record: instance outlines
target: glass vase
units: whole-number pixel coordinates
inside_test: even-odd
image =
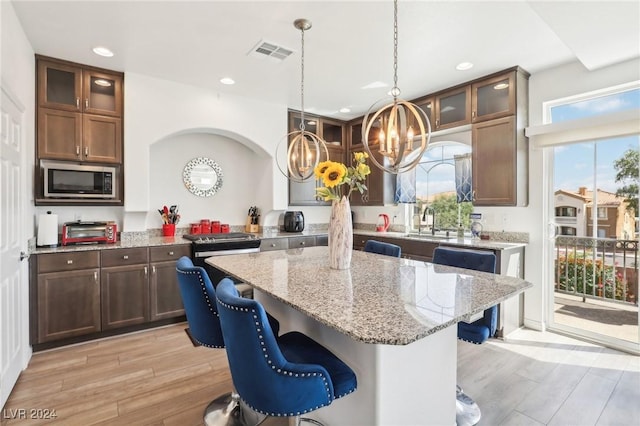
[[[329,263],[331,269],[336,269],[340,270],[349,269],[351,264],[353,241],[353,232],[350,205],[349,199],[344,196],[339,200],[332,200],[331,213],[329,222],[328,233]]]

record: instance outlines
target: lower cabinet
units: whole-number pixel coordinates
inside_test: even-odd
[[[260,251],[267,251],[282,250],[318,246],[328,246],[328,235],[306,235],[304,236],[285,237],[269,238],[261,239]]]
[[[139,324],[149,321],[149,283],[148,248],[102,250],[101,291],[102,321],[102,329],[105,330]]]
[[[30,334],[32,344],[46,343],[113,330],[124,327],[142,325],[155,321],[182,317],[184,312],[175,269],[176,262],[182,256],[190,256],[190,245],[178,245],[109,249],[59,253],[36,254],[30,258]]]
[[[40,343],[97,332],[101,330],[100,309],[100,260],[98,251],[89,252],[52,254],[42,258],[38,255],[37,266],[37,281],[36,285],[37,297],[32,297],[32,304],[36,303],[36,308],[32,314],[37,314],[38,322],[32,325],[32,335],[37,334],[35,342]]]
[[[185,314],[176,273],[176,263],[179,258],[183,256],[190,256],[190,249],[188,245],[180,246],[162,246],[149,248],[151,274],[150,275],[150,320],[153,321],[180,316]]]
[[[431,262],[433,257],[433,252],[439,244],[431,241],[411,240],[399,238],[353,234],[353,249],[363,250],[367,240],[374,240],[394,244],[401,247],[401,256],[408,259]]]

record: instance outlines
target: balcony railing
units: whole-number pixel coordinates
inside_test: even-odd
[[[599,299],[627,304],[638,305],[638,250],[639,242],[635,240],[622,240],[606,238],[563,236],[557,236],[555,246],[556,251],[555,266],[555,291],[583,297],[583,301],[587,298]]]

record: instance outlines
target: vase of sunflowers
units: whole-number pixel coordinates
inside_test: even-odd
[[[350,204],[350,197],[353,191],[357,191],[362,195],[367,189],[365,182],[366,176],[370,174],[370,169],[366,162],[368,154],[364,152],[354,152],[352,165],[348,166],[339,162],[325,161],[318,164],[314,170],[315,176],[324,185],[316,189],[317,195],[327,201],[332,201],[328,232],[329,264],[332,269],[349,269],[351,262],[353,239],[353,231]]]

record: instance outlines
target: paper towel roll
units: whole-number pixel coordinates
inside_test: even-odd
[[[58,216],[55,214],[51,214],[51,212],[47,212],[47,214],[43,214],[39,215],[38,227],[37,242],[38,246],[58,246]]]

